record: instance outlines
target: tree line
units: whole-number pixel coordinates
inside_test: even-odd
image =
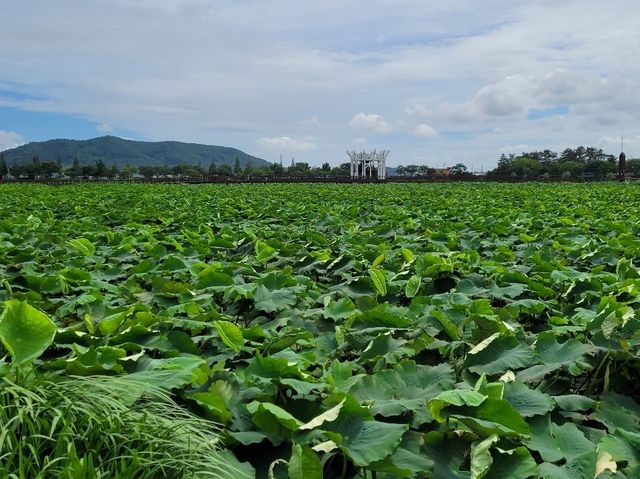
[[[502,154],[495,169],[488,172],[488,177],[509,177],[528,178],[551,177],[572,178],[584,176],[615,179],[618,169],[618,161],[615,155],[607,154],[601,148],[579,146],[575,148],[567,148],[560,153],[549,150],[524,152],[519,155],[511,154]],[[627,174],[634,176],[640,175],[640,159],[631,159],[626,162]]]
[[[126,179],[135,176],[141,176],[145,178],[218,176],[225,177],[276,177],[289,176],[293,177],[336,176],[348,176],[350,172],[349,163],[344,163],[337,167],[331,167],[327,161],[319,167],[312,167],[308,163],[292,161],[290,166],[285,167],[280,163],[274,163],[264,167],[252,166],[249,161],[243,167],[237,157],[233,167],[227,164],[217,164],[212,161],[206,168],[199,164],[180,164],[172,167],[165,165],[148,165],[136,166],[126,165],[121,168],[115,163],[109,166],[101,160],[97,160],[94,164],[81,165],[78,158],[74,159],[72,166],[64,167],[59,160],[54,162],[41,162],[38,155],[34,155],[30,163],[8,165],[0,151],[0,178],[26,178],[30,179],[67,177],[75,179],[86,178]]]
[[[75,179],[86,178],[126,179],[135,176],[141,176],[147,179],[169,177],[198,177],[209,176],[245,178],[250,177],[313,177],[350,176],[350,162],[343,163],[336,167],[331,167],[327,161],[319,167],[314,167],[305,162],[296,162],[292,160],[290,165],[285,167],[281,163],[273,163],[268,166],[253,166],[248,161],[243,167],[236,156],[234,166],[212,162],[206,168],[199,164],[180,164],[172,167],[164,165],[125,166],[121,168],[115,163],[109,166],[99,159],[93,164],[81,165],[77,157],[70,166],[64,167],[59,160],[54,162],[41,162],[37,154],[33,156],[31,163],[25,163],[8,165],[0,151],[0,178],[12,177],[33,179],[66,177]],[[614,179],[617,173],[617,158],[599,148],[580,146],[576,148],[567,148],[560,153],[548,150],[524,152],[519,155],[511,154],[502,154],[496,168],[487,173],[487,177],[542,178],[546,177],[567,178],[585,176]],[[395,170],[395,176],[434,178],[441,176],[460,177],[472,175],[465,164],[459,163],[449,168],[433,168],[426,165],[400,165]],[[626,163],[627,174],[631,176],[640,176],[640,159],[629,159]]]

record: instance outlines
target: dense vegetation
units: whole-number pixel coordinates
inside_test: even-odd
[[[485,184],[305,185],[76,185],[53,188],[41,185],[0,185],[0,338],[4,346],[0,396],[0,468],[13,466],[16,477],[30,477],[27,464],[59,464],[63,471],[40,477],[80,477],[106,458],[111,467],[101,477],[136,477],[149,454],[159,458],[156,477],[192,477],[194,437],[205,437],[209,426],[211,448],[202,454],[203,468],[215,477],[228,463],[234,478],[254,473],[218,449],[223,443],[241,461],[250,461],[258,477],[325,478],[631,478],[640,477],[640,320],[636,312],[640,298],[640,191],[631,184],[528,184],[522,185]],[[183,447],[173,463],[163,427],[168,412],[179,406],[173,427],[188,427]],[[107,387],[117,422],[100,421],[95,398]],[[143,413],[150,403],[158,418],[149,421]]]
[[[497,167],[487,172],[489,178],[521,178],[533,179],[556,178],[577,178],[581,177],[601,179],[615,179],[618,171],[618,161],[616,156],[605,153],[601,148],[579,146],[575,148],[567,148],[560,153],[549,150],[524,152],[517,154],[502,154],[499,159]],[[445,174],[454,177],[466,176],[470,174],[466,165],[461,162],[452,167],[441,169],[433,168],[426,165],[401,165],[395,169],[394,174],[413,177],[436,177]],[[640,177],[640,159],[628,159],[626,167],[627,173],[632,176]]]
[[[122,171],[125,167],[155,166],[153,167],[165,166],[170,168],[182,164],[203,165],[206,169],[211,163],[233,167],[237,158],[242,168],[249,164],[257,167],[268,166],[268,161],[249,155],[235,148],[170,141],[154,142],[133,141],[113,136],[105,136],[88,140],[76,140],[58,139],[41,142],[33,142],[3,152],[6,163],[10,168],[15,165],[31,165],[35,156],[40,163],[58,163],[65,167],[70,167],[76,159],[80,167],[96,165],[100,161],[110,169],[114,164]],[[40,173],[47,174],[47,170]]]
[[[490,172],[490,176],[530,178],[545,177],[557,177],[574,178],[582,176],[587,176],[599,178],[615,178],[618,170],[617,157],[606,153],[600,148],[580,146],[576,148],[567,148],[560,153],[548,150],[524,152],[519,155],[511,154],[502,154],[496,168]],[[634,176],[640,176],[640,159],[632,159],[627,162],[627,172]]]

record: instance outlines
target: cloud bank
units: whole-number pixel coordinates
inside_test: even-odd
[[[340,163],[356,135],[366,136],[368,147],[391,149],[389,164],[416,162],[439,165],[473,158],[474,164],[490,167],[509,144],[556,149],[579,145],[609,145],[614,154],[618,147],[604,138],[616,138],[622,130],[631,139],[640,134],[639,104],[640,52],[637,34],[640,12],[634,0],[616,0],[615,5],[594,0],[540,1],[463,0],[450,4],[410,0],[332,0],[302,3],[291,0],[210,0],[147,0],[136,2],[121,0],[3,1],[3,26],[0,30],[0,128],[29,140],[47,132],[13,121],[9,111],[57,113],[84,120],[98,133],[125,132],[145,140],[173,139],[234,146],[274,161],[282,150],[299,152],[300,161]],[[640,156],[635,143],[630,141],[628,155]]]

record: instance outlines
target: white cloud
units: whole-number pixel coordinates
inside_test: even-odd
[[[357,144],[366,144],[367,142],[367,138],[363,137],[358,137],[354,139],[354,143]]]
[[[11,149],[24,144],[24,140],[21,135],[12,131],[8,131],[0,130],[0,151]]]
[[[351,126],[357,130],[378,133],[388,133],[393,131],[393,127],[385,120],[383,116],[376,114],[367,114],[363,112],[360,112],[351,119],[349,123]]]
[[[410,116],[424,117],[428,115],[429,111],[426,106],[418,102],[416,102],[404,108],[404,113]]]
[[[316,145],[312,137],[305,137],[300,139],[296,139],[286,136],[280,137],[269,137],[261,138],[258,142],[259,145],[267,150],[274,152],[289,152],[308,151],[316,149]]]
[[[432,138],[438,136],[438,132],[434,128],[429,125],[425,124],[420,124],[415,127],[413,134],[415,136],[425,138]]]
[[[637,154],[640,150],[640,134],[624,138],[624,145],[621,145],[621,137],[609,136],[603,136],[597,140],[596,145],[608,151],[619,153],[621,146],[627,151],[625,152],[633,151]]]
[[[521,153],[526,152],[534,151],[536,148],[532,146],[525,144],[519,144],[515,145],[506,145],[502,147],[497,150],[501,153],[510,154],[512,153],[517,155]]]
[[[319,126],[320,124],[320,122],[317,117],[310,117],[312,118],[308,118],[301,121],[301,125],[306,126]]]
[[[111,133],[115,130],[114,129],[110,124],[106,123],[102,123],[102,124],[96,126],[96,130],[99,132],[104,133]]]

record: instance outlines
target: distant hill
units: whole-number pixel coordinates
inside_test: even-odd
[[[237,157],[243,168],[249,161],[252,167],[261,167],[271,165],[267,161],[250,155],[240,150],[228,147],[179,142],[175,141],[149,142],[128,140],[113,136],[105,136],[87,140],[76,140],[58,139],[41,142],[32,142],[3,152],[7,164],[32,162],[34,155],[38,155],[40,162],[54,162],[59,160],[64,166],[70,166],[77,157],[81,165],[95,164],[100,159],[108,166],[114,163],[121,167],[128,165],[135,166],[158,166],[162,165],[173,166],[185,163],[200,164],[206,169],[212,161],[217,165],[226,164],[233,167]]]

